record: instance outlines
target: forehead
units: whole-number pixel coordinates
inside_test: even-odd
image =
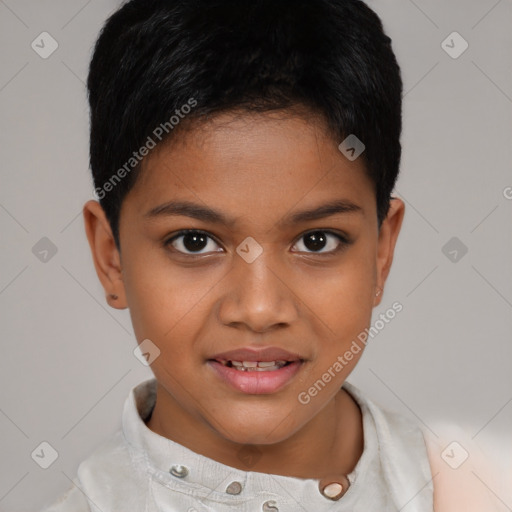
[[[172,199],[177,199],[216,206],[235,217],[243,210],[255,216],[275,213],[275,209],[292,210],[295,204],[305,206],[327,200],[331,201],[342,198],[364,205],[365,213],[375,201],[372,183],[367,176],[362,157],[350,162],[338,149],[338,142],[329,134],[321,120],[274,112],[262,114],[229,113],[217,116],[206,122],[191,124],[168,143],[156,147],[143,163],[142,171],[129,197],[139,213],[144,213]]]

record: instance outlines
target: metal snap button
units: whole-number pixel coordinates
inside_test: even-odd
[[[170,473],[174,476],[178,478],[183,478],[187,476],[189,472],[187,468],[185,466],[179,465],[173,465],[170,469]]]
[[[331,483],[324,487],[322,491],[323,495],[329,498],[330,499],[334,500],[338,499],[341,495],[343,490],[343,486],[341,484],[337,483]]]
[[[263,503],[262,507],[262,511],[265,512],[279,512],[279,510],[275,501],[274,500],[270,500]]]
[[[226,489],[226,493],[233,495],[237,495],[241,493],[242,489],[242,487],[241,483],[237,481],[234,481],[230,483]]]
[[[327,498],[333,501],[339,500],[347,491],[350,485],[348,478],[342,475],[333,477],[323,478],[319,483],[319,489],[322,495]]]

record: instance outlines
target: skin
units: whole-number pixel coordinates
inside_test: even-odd
[[[158,146],[144,161],[141,176],[122,204],[120,219],[120,254],[116,249],[110,226],[98,201],[88,201],[83,208],[85,227],[97,273],[112,308],[129,309],[137,340],[150,339],[162,352],[150,366],[158,382],[156,405],[147,426],[155,432],[203,455],[238,469],[315,479],[352,472],[363,451],[362,413],[353,399],[341,386],[361,357],[363,349],[305,406],[297,397],[314,384],[370,325],[372,309],[383,299],[375,293],[385,286],[404,213],[404,202],[392,198],[390,210],[379,231],[373,183],[366,176],[361,157],[351,163],[339,150],[320,120],[274,114],[224,113],[184,131],[172,144]],[[246,347],[276,346],[301,355],[305,360],[300,371],[277,393],[258,395],[241,393],[219,379],[206,360],[223,351]],[[213,208],[236,220],[230,227],[181,215],[146,219],[143,214],[159,205],[178,198]],[[280,224],[292,214],[336,199],[350,200],[362,209],[293,224]],[[212,236],[195,257],[182,238],[164,244],[181,229],[200,229]],[[253,263],[247,263],[235,250],[249,235],[263,247],[263,252]],[[315,249],[304,235],[322,229],[327,243]],[[253,449],[260,457],[249,465],[242,455]],[[334,234],[347,235],[352,242],[345,246]]]

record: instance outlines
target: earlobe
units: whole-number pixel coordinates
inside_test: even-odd
[[[374,307],[378,305],[380,302],[380,296],[383,290],[380,286],[377,286],[374,298]]]
[[[117,309],[124,309],[127,307],[124,284],[122,277],[121,261],[110,226],[103,209],[99,203],[94,200],[90,200],[83,206],[83,213],[85,229],[97,275],[104,289],[107,301],[110,306]]]
[[[389,211],[386,217],[383,221],[379,232],[377,254],[377,291],[382,292],[384,285],[389,273],[393,259],[396,244],[401,228],[405,211],[405,204],[400,198],[391,198]],[[376,293],[375,306],[380,302],[381,293]]]

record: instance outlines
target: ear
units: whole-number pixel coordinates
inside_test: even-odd
[[[98,277],[105,291],[108,304],[112,307],[118,309],[127,309],[126,296],[122,273],[121,260],[119,252],[116,247],[113,235],[110,226],[103,209],[97,201],[91,200],[83,206],[83,214],[86,233],[91,250],[94,264]]]
[[[405,211],[405,204],[401,199],[395,198],[391,198],[389,211],[386,217],[382,222],[378,237],[376,278],[377,292],[382,292],[392,264],[395,247],[402,224]],[[374,306],[379,304],[382,297],[382,293],[378,293],[374,300]]]

